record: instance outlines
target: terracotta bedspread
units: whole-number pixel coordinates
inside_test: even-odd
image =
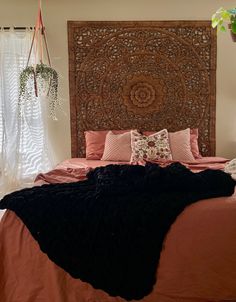
[[[172,226],[166,237],[157,271],[158,281],[151,294],[144,298],[143,302],[190,302],[236,301],[236,193],[231,197],[208,199],[193,204],[185,209]],[[125,301],[118,297],[114,298],[109,296],[101,290],[95,290],[90,285],[72,277],[48,259],[47,255],[41,252],[38,245],[20,219],[12,211],[7,211],[0,224],[0,302],[115,302]],[[107,164],[107,162],[72,159],[64,162],[51,172],[38,177],[37,184],[51,182],[76,181],[85,177],[85,169],[88,169],[88,164],[93,167]],[[223,168],[224,159],[208,158],[196,163],[187,163],[190,167],[197,171],[210,165],[211,168]]]

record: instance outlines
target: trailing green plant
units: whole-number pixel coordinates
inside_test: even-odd
[[[56,107],[61,104],[58,99],[58,74],[55,69],[51,68],[51,62],[48,48],[47,43],[45,27],[43,23],[42,13],[41,8],[41,0],[39,0],[38,14],[30,48],[27,63],[26,68],[21,72],[19,82],[20,82],[19,93],[19,104],[20,114],[23,114],[24,106],[27,102],[33,102],[38,100],[38,97],[45,99],[48,103],[50,112],[50,116],[54,119],[56,119]],[[33,49],[35,53],[35,57],[32,61],[37,65],[29,65]],[[48,65],[43,63],[44,61],[44,52],[46,49],[46,53]]]
[[[41,96],[46,98],[49,102],[50,116],[54,119],[56,119],[56,109],[59,104],[58,97],[58,75],[56,71],[52,68],[46,64],[40,63],[35,66],[35,68],[32,66],[28,66],[21,72],[20,76],[19,99],[19,104],[22,108],[25,102],[32,101]]]
[[[236,34],[236,8],[229,9],[225,9],[222,7],[221,6],[212,16],[212,27],[218,29],[218,31],[226,32],[226,24],[229,24],[229,28],[231,29],[232,33]]]

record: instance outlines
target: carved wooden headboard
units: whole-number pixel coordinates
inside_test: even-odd
[[[84,130],[93,130],[122,129],[158,130],[166,128],[170,131],[177,131],[188,127],[199,128],[200,136],[200,147],[202,154],[206,156],[215,154],[215,112],[216,52],[216,33],[211,27],[210,21],[157,21],[101,22],[68,21],[69,65],[71,119],[72,157],[83,157],[85,153]]]

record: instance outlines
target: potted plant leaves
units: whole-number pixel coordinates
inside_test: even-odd
[[[230,30],[231,36],[233,41],[236,42],[236,8],[229,9],[225,9],[222,7],[221,6],[212,16],[212,27],[218,29],[218,31],[226,32],[226,25],[228,25],[228,27]]]
[[[38,97],[42,96],[49,102],[50,116],[52,119],[56,120],[56,108],[59,104],[58,97],[58,74],[54,69],[47,65],[41,62],[33,66],[28,66],[21,72],[20,77],[19,98],[19,102],[20,106],[23,106],[25,102],[29,101],[29,102]]]

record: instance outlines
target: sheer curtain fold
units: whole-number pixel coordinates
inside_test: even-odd
[[[43,98],[37,98],[32,102],[26,102],[20,110],[18,99],[19,89],[19,77],[20,73],[26,66],[29,51],[32,39],[33,32],[28,30],[17,32],[12,30],[6,31],[1,30],[0,33],[0,168],[1,172],[0,185],[0,195],[3,195],[16,189],[32,185],[34,178],[38,173],[50,170],[53,166],[53,158],[47,132],[48,128],[47,107]]]

